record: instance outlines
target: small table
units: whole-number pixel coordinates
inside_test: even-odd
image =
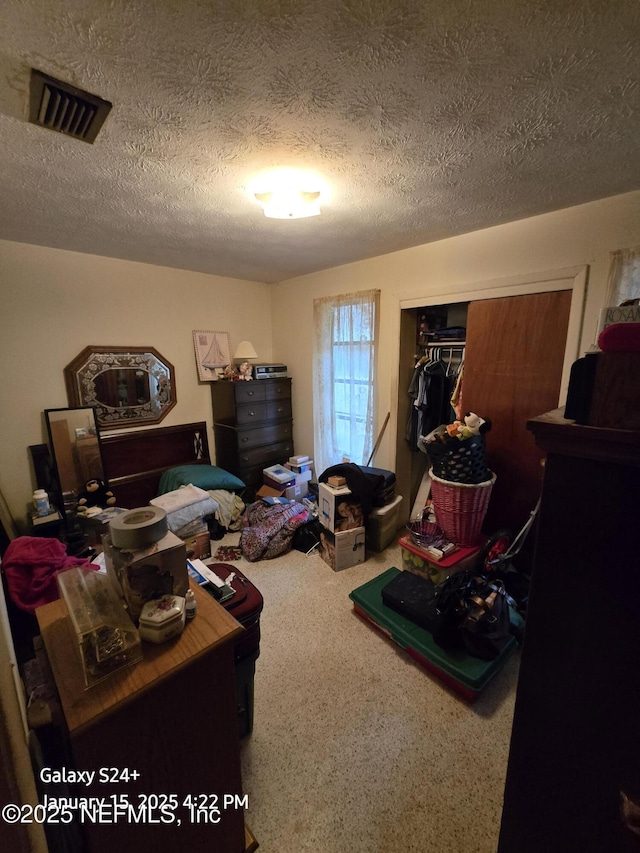
[[[192,582],[199,612],[180,636],[161,645],[143,644],[144,660],[113,675],[86,691],[79,658],[64,602],[59,600],[38,608],[36,614],[62,706],[68,734],[71,757],[75,770],[96,770],[96,776],[90,785],[78,785],[74,795],[107,800],[106,822],[84,821],[88,853],[111,853],[115,850],[152,850],[156,853],[171,853],[184,849],[236,853],[246,850],[232,643],[244,628],[216,602]],[[126,818],[110,819],[112,798],[124,797],[136,810],[145,805],[152,818],[139,823]],[[100,768],[116,768],[122,775],[117,781],[99,782]],[[153,823],[151,819],[173,813],[175,821]],[[175,794],[176,808],[165,798]],[[130,771],[140,774],[134,780]],[[122,776],[128,768],[129,778]]]

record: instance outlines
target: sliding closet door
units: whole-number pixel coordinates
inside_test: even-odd
[[[565,290],[528,295],[477,301],[469,305],[463,388],[463,408],[492,419],[493,426],[487,437],[488,462],[497,475],[484,530],[489,533],[499,527],[520,528],[535,505],[540,492],[542,475],[540,463],[542,452],[536,448],[532,434],[526,428],[526,420],[558,407],[572,291]]]

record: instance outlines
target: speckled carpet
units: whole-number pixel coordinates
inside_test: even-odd
[[[243,784],[250,801],[246,817],[263,853],[470,853],[494,853],[497,843],[519,658],[518,651],[471,706],[417,665],[406,653],[355,615],[348,593],[393,565],[402,568],[400,549],[395,544],[381,554],[372,554],[365,563],[336,573],[317,555],[306,556],[295,551],[271,561],[236,562],[261,591],[263,599],[261,654],[256,664],[254,732],[242,741]],[[218,544],[237,545],[238,534],[229,534]]]

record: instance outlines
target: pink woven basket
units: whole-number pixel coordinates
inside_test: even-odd
[[[496,479],[495,473],[490,480],[477,484],[458,483],[441,479],[435,475],[432,468],[429,473],[432,482],[431,495],[437,523],[454,543],[464,547],[474,547],[479,543],[481,528],[485,518],[493,485]]]

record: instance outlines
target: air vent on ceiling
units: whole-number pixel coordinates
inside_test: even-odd
[[[32,68],[31,72],[29,121],[41,126],[87,142],[93,143],[113,104],[96,96],[51,77]]]

